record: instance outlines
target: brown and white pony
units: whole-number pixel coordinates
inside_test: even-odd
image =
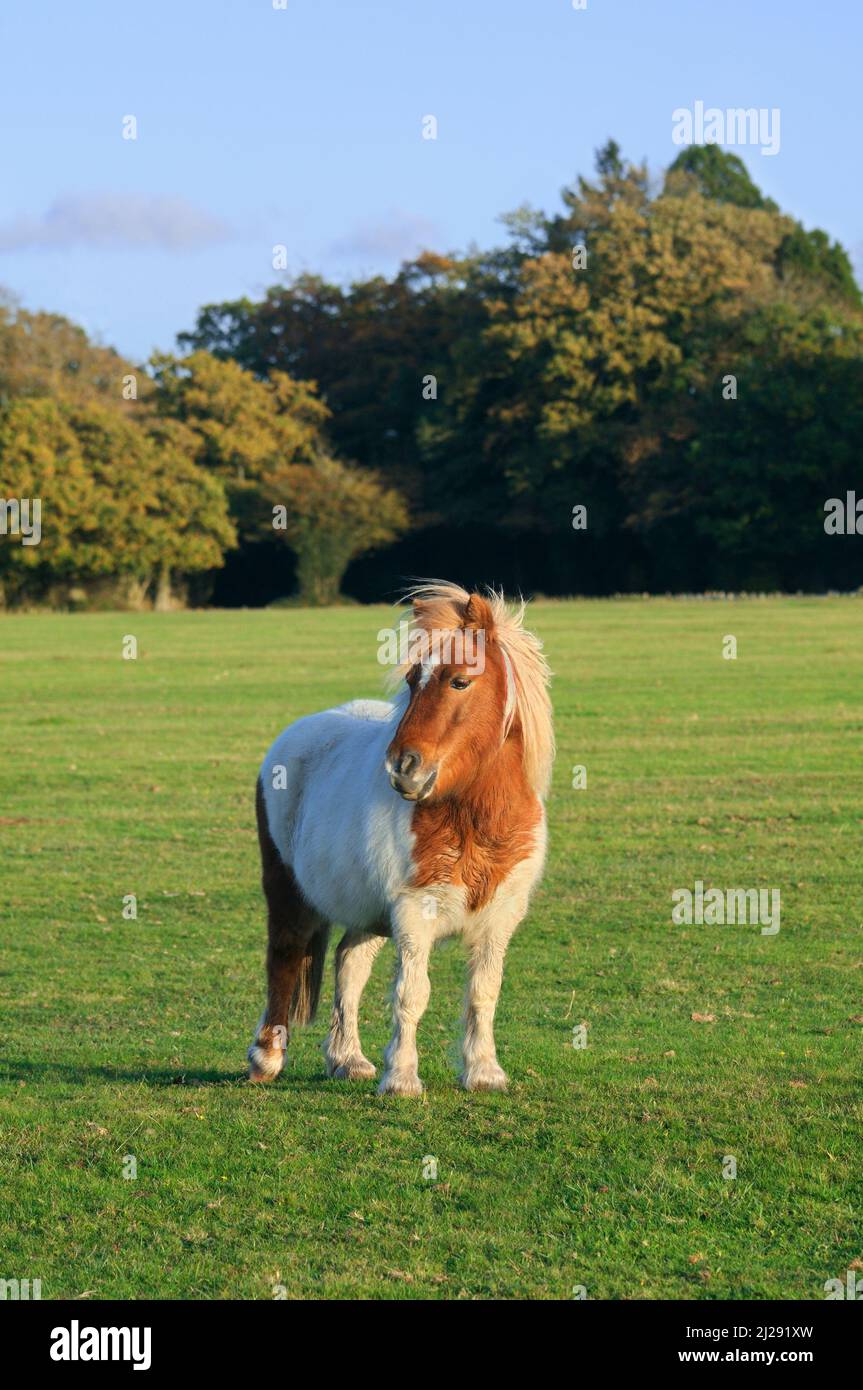
[[[280,734],[264,759],[258,782],[257,807],[264,889],[269,911],[268,1001],[249,1052],[250,1076],[255,1081],[273,1080],[282,1069],[290,1024],[310,1021],[317,1005],[330,923],[346,928],[335,957],[335,1000],[325,1051],[328,1074],[341,1079],[373,1078],[376,1068],[362,1055],[357,1010],[375,958],[386,937],[392,936],[398,952],[393,1036],[387,1048],[379,1092],[410,1096],[421,1093],[415,1032],[429,999],[428,959],[433,945],[453,933],[463,935],[468,955],[462,1083],[467,1089],[503,1089],[508,1081],[496,1058],[493,1022],[508,941],[527,910],[529,895],[542,873],[546,839],[544,804],[554,753],[548,670],[538,639],[523,628],[524,604],[511,610],[497,593],[469,593],[452,583],[430,582],[412,590],[414,651],[402,670],[407,682],[394,702],[358,701],[301,719]]]

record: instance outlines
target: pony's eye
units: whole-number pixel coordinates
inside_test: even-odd
[[[468,680],[460,677],[456,677],[451,680],[450,684],[452,689],[461,690],[466,689],[472,683]]]

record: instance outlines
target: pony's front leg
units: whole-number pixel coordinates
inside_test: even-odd
[[[398,953],[398,964],[393,1003],[394,1029],[391,1040],[385,1052],[385,1070],[378,1089],[380,1094],[419,1095],[423,1088],[418,1073],[418,1057],[416,1045],[417,1026],[427,1006],[430,992],[428,961],[433,941],[432,924],[423,919],[419,906],[402,899],[393,914],[393,934]]]
[[[500,917],[469,944],[468,974],[464,1021],[464,1028],[462,1085],[469,1090],[505,1090],[509,1080],[497,1060],[493,1028],[495,1012],[502,982],[504,960],[510,938],[526,910],[527,902],[512,903],[509,911]]]
[[[339,944],[335,961],[335,996],[330,1031],[324,1046],[325,1059],[328,1075],[337,1079],[368,1079],[375,1076],[376,1068],[363,1054],[359,1037],[358,1016],[360,998],[369,978],[374,960],[385,941],[384,935],[368,933],[347,933]]]

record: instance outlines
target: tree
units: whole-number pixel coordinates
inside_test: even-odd
[[[798,223],[783,239],[777,251],[776,266],[779,277],[797,288],[799,298],[805,297],[810,305],[829,298],[841,304],[857,307],[863,306],[863,296],[856,282],[848,255],[837,242],[831,243],[826,233],[818,228],[808,232]]]
[[[776,251],[775,270],[780,279],[791,282],[806,299],[809,307],[828,296],[856,307],[863,305],[863,297],[856,283],[848,255],[838,243],[832,243],[824,231],[817,229],[807,232],[800,223],[786,219],[788,228]],[[715,145],[689,146],[681,152],[667,171],[664,188],[666,195],[684,195],[696,192],[706,199],[750,209],[759,209],[778,214],[779,209],[773,200],[765,197],[753,182],[741,159]]]
[[[274,525],[296,552],[300,597],[312,607],[336,602],[346,568],[353,558],[389,543],[408,527],[407,509],[399,493],[381,484],[379,476],[367,470],[352,469],[323,453],[310,465],[290,465],[272,475],[266,485],[274,511]]]
[[[741,575],[759,588],[858,587],[863,583],[863,563],[855,546],[840,546],[824,532],[824,502],[859,486],[859,440],[863,431],[863,322],[848,314],[842,320],[823,308],[803,313],[785,302],[764,307],[747,321],[738,350],[737,368],[743,388],[736,402],[723,401],[718,391],[700,412],[698,431],[686,444],[676,491],[685,505],[679,520],[690,527],[710,561],[713,583],[720,587],[739,587]]]
[[[744,163],[738,156],[723,150],[716,144],[689,146],[682,150],[667,171],[664,192],[669,193],[695,191],[704,198],[745,208],[777,212],[778,208],[774,201],[764,196],[752,180]]]
[[[47,598],[56,586],[83,586],[110,578],[132,581],[142,593],[149,588],[163,606],[168,602],[172,578],[216,567],[235,538],[222,485],[197,467],[186,449],[187,440],[168,423],[148,433],[117,410],[94,401],[77,404],[41,397],[22,397],[0,408],[0,497],[41,499],[43,536],[39,545],[4,544],[0,552],[0,571],[8,599]]]
[[[224,602],[237,575],[254,602],[257,569],[271,598],[282,581],[276,542],[287,539],[300,556],[301,587],[309,600],[332,599],[349,558],[372,546],[385,547],[405,527],[405,497],[414,527],[411,562],[456,571],[470,554],[493,554],[497,575],[563,592],[793,581],[796,568],[785,541],[795,537],[798,579],[846,575],[838,553],[810,542],[819,494],[854,487],[849,440],[860,419],[862,303],[846,252],[820,230],[807,231],[758,190],[741,159],[713,145],[682,150],[659,186],[611,140],[596,154],[596,172],[563,188],[561,208],[551,217],[525,205],[503,218],[509,243],[460,257],[425,253],[390,277],[376,276],[342,287],[308,275],[270,289],[262,300],[206,306],[181,342],[190,355],[156,358],[134,404],[117,398],[124,362],[62,319],[0,308],[0,402],[54,400],[61,414],[40,421],[47,447],[68,462],[70,497],[99,471],[69,410],[100,407],[134,426],[167,461],[176,453],[226,492],[241,549],[224,570]],[[349,583],[393,583],[407,563],[393,546],[387,555],[355,569]],[[574,505],[587,507],[588,529],[573,546],[571,519]],[[281,537],[272,530],[272,507],[288,507]],[[150,555],[131,515],[136,549]],[[125,446],[113,427],[108,453]]]
[[[0,403],[23,396],[62,398],[80,402],[97,400],[128,413],[134,412],[134,401],[128,388],[124,396],[124,383],[134,376],[134,389],[139,396],[147,393],[149,382],[145,371],[136,368],[113,349],[92,343],[83,329],[62,316],[48,313],[29,313],[18,306],[8,296],[0,298]]]
[[[384,486],[373,471],[350,469],[331,455],[322,429],[330,414],[312,383],[299,381],[276,369],[262,380],[229,359],[224,361],[200,350],[186,358],[160,357],[154,361],[156,383],[155,408],[174,419],[195,437],[197,463],[223,480],[243,542],[283,536],[297,553],[301,596],[311,604],[334,602],[347,566],[353,558],[390,541],[407,525],[406,507],[397,492]],[[285,507],[285,524],[273,533],[273,507]]]
[[[204,307],[192,332],[179,335],[180,347],[208,351],[220,359],[232,358],[258,378],[267,379],[279,370],[318,387],[328,408],[327,435],[336,454],[381,472],[389,483],[405,493],[418,513],[423,509],[424,472],[416,439],[417,424],[429,410],[422,394],[423,378],[442,361],[461,318],[473,308],[461,278],[462,264],[448,257],[426,253],[404,265],[392,280],[379,276],[342,288],[310,274],[270,289],[259,304],[246,299]]]
[[[297,381],[284,372],[274,370],[267,379],[259,379],[232,360],[221,360],[200,350],[183,359],[168,355],[154,355],[152,366],[156,389],[151,404],[153,417],[177,419],[187,427],[194,439],[198,462],[230,486],[261,483],[279,464],[308,461],[322,448],[322,430],[330,414],[312,383]]]
[[[813,495],[832,474],[825,432],[807,470],[784,462],[796,450],[777,422],[759,432],[758,453],[739,453],[743,420],[769,419],[775,407],[793,417],[794,403],[754,395],[767,389],[765,323],[786,323],[769,371],[788,388],[794,376],[792,323],[809,322],[811,364],[828,373],[828,339],[812,329],[813,306],[839,305],[840,262],[833,263],[834,279],[824,275],[825,249],[819,238],[810,257],[800,254],[796,279],[778,270],[795,225],[767,200],[742,194],[745,166],[720,152],[690,166],[715,175],[712,187],[680,170],[658,197],[651,197],[644,169],[625,164],[613,142],[598,154],[598,178],[563,191],[566,213],[546,221],[547,243],[542,247],[537,217],[522,210],[509,223],[520,253],[499,291],[484,294],[484,322],[469,322],[451,352],[446,393],[436,414],[420,426],[420,441],[441,502],[478,521],[485,516],[514,532],[542,530],[561,587],[588,588],[597,581],[612,587],[660,582],[676,588],[715,584],[732,552],[745,563],[734,579],[792,572],[779,536],[810,534]],[[739,497],[745,476],[758,493],[757,521],[743,547],[722,474],[722,439],[734,462]],[[855,420],[852,362],[830,368],[833,432],[842,387]],[[851,359],[856,351],[845,301],[845,312],[826,317]],[[576,548],[568,531],[573,504],[587,507],[588,529]],[[739,376],[747,405],[731,405],[721,394],[726,374]],[[773,485],[788,472],[792,492],[782,499]],[[771,564],[755,563],[759,534]],[[576,266],[573,249],[583,243],[587,262]],[[789,504],[798,507],[799,525],[787,525]],[[721,514],[728,523],[712,531],[709,518]]]

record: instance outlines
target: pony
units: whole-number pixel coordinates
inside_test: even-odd
[[[467,1090],[504,1090],[508,1080],[497,1059],[493,1027],[508,942],[527,911],[530,894],[542,875],[546,848],[545,802],[554,754],[549,670],[539,640],[524,628],[525,603],[511,608],[496,591],[469,592],[450,582],[427,581],[407,591],[412,605],[412,646],[395,675],[403,689],[391,702],[359,700],[299,719],[278,736],[265,756],[258,778],[256,800],[263,889],[268,911],[267,1001],[248,1054],[250,1080],[272,1082],[283,1068],[290,1026],[314,1019],[331,923],[345,929],[335,955],[335,997],[324,1053],[329,1077],[352,1080],[374,1078],[377,1068],[363,1055],[357,1019],[361,995],[384,939],[392,937],[397,953],[392,1036],[386,1050],[379,1094],[421,1095],[416,1034],[430,995],[428,960],[436,942],[460,934],[468,955],[461,1082]]]

